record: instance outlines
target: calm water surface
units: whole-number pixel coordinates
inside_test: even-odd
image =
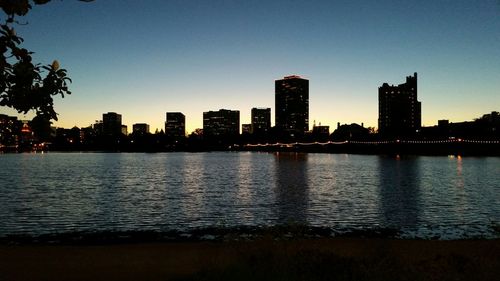
[[[402,157],[326,154],[216,152],[212,153],[164,153],[152,154],[94,153],[0,154],[0,236],[24,234],[33,235],[79,231],[180,230],[212,226],[262,226],[296,223],[332,228],[336,230],[390,228],[402,231],[402,237],[438,238],[445,239],[480,237],[496,237],[494,227],[500,225],[500,158],[436,157]]]

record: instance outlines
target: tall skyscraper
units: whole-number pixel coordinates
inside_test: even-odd
[[[309,130],[309,108],[308,104],[309,100],[309,80],[294,75],[292,76],[287,76],[280,80],[275,80],[275,117],[276,127],[279,131],[283,132],[292,137],[299,137]]]
[[[104,113],[103,116],[102,129],[103,135],[108,136],[117,137],[121,135],[122,133],[122,117],[121,115],[114,112],[107,112],[109,113]]]
[[[166,115],[165,129],[165,133],[168,137],[175,138],[184,138],[185,136],[185,116],[183,113],[179,112],[167,112]]]
[[[266,133],[270,130],[271,126],[271,109],[269,108],[252,108],[251,113],[251,132],[254,134],[261,134]]]
[[[414,73],[414,76],[406,76],[406,83],[401,84],[396,86],[385,83],[378,89],[379,93],[379,117],[378,121],[379,125],[379,132],[381,135],[392,136],[406,136],[414,134],[421,128],[421,103],[417,99],[417,73]]]
[[[231,110],[221,109],[218,111],[209,111],[203,113],[203,128],[204,136],[208,138],[230,137],[234,137],[239,135],[240,123],[240,112]]]

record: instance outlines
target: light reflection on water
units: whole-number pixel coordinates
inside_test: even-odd
[[[407,156],[397,157],[327,154],[272,153],[170,153],[164,154],[86,153],[0,154],[0,236],[12,234],[38,234],[74,231],[127,230],[181,230],[212,226],[262,226],[298,223],[337,229],[364,228],[389,228],[403,230],[403,237],[445,237],[452,238],[492,236],[492,226],[500,224],[500,158],[437,157]]]

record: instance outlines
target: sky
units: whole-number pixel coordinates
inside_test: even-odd
[[[60,118],[53,126],[69,128],[74,126],[86,127],[101,119],[104,112],[118,112],[130,133],[133,123],[149,123],[152,132],[164,127],[166,111],[184,112],[188,133],[202,126],[203,111],[223,109],[240,110],[240,124],[249,123],[251,107],[271,107],[274,125],[274,80],[290,75],[299,75],[309,80],[309,117],[311,129],[314,122],[336,128],[337,123],[363,123],[377,128],[378,108],[378,87],[384,83],[399,84],[406,82],[404,77],[418,73],[418,98],[422,103],[422,125],[429,126],[437,124],[437,120],[448,119],[452,122],[472,120],[492,111],[500,111],[500,0],[386,0],[372,1],[350,0],[304,1],[240,0],[98,0],[87,4],[75,0],[53,1],[48,4],[36,7],[25,17],[17,19],[28,24],[16,27],[17,33],[25,39],[23,46],[35,52],[35,61],[48,65],[56,58],[72,79],[71,96],[55,98],[55,109]],[[32,115],[18,115],[15,111],[2,107],[0,113],[18,116],[22,119],[30,119]]]

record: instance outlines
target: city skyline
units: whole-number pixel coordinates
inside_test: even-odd
[[[285,1],[262,2],[256,1],[214,1],[206,4],[201,1],[146,1],[98,1],[88,4],[72,1],[54,2],[35,8],[23,19],[29,24],[17,26],[18,34],[25,38],[24,46],[36,52],[35,60],[46,64],[57,58],[73,80],[71,96],[54,101],[60,120],[53,125],[66,128],[90,126],[105,112],[117,112],[123,115],[123,123],[130,128],[136,123],[148,123],[153,131],[164,128],[164,112],[183,112],[186,116],[186,134],[202,126],[203,112],[223,108],[240,111],[242,124],[251,123],[251,107],[270,107],[274,124],[274,81],[284,76],[296,74],[310,80],[310,104],[309,129],[314,122],[333,127],[338,123],[363,123],[367,126],[378,127],[377,88],[385,82],[400,84],[405,75],[415,72],[419,74],[419,98],[422,102],[422,126],[437,125],[437,120],[448,119],[452,122],[469,120],[498,109],[500,83],[498,67],[500,63],[500,44],[498,38],[500,6],[496,0],[475,2],[467,1],[421,1],[417,3],[402,3],[398,1],[380,1],[376,3],[365,3],[361,1]],[[25,117],[3,106],[0,113],[17,116],[21,119],[31,119],[32,114]]]

